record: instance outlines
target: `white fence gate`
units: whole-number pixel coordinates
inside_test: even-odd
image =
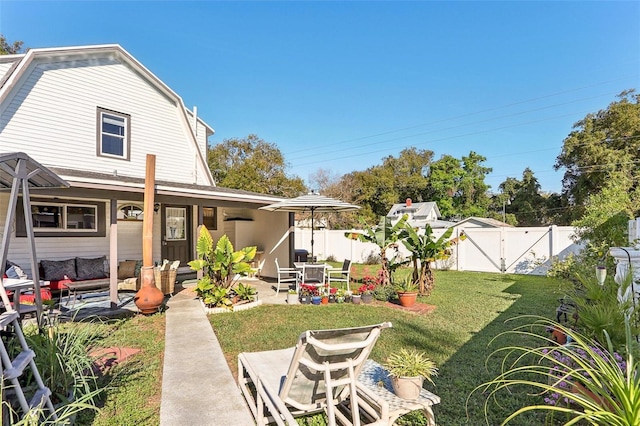
[[[553,257],[562,259],[570,253],[578,253],[582,247],[574,243],[571,237],[574,233],[574,227],[549,226],[551,227],[501,228],[455,227],[453,236],[458,236],[463,232],[467,235],[466,239],[454,248],[453,256],[446,261],[438,262],[437,268],[458,270],[542,275],[546,273]],[[332,256],[337,260],[350,259],[358,264],[364,262],[368,256],[378,254],[379,248],[374,244],[351,240],[344,237],[345,230],[317,230],[314,234],[314,254],[319,260]],[[295,228],[295,248],[311,251],[311,229]],[[399,251],[406,257],[410,254],[401,243]],[[438,229],[433,232],[438,237],[444,233],[444,229]]]

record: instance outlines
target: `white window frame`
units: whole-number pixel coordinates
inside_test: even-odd
[[[130,156],[130,115],[98,107],[97,114],[97,155],[111,158],[129,160]],[[104,152],[103,147],[103,136],[105,135],[123,140],[122,141],[122,155],[113,154],[113,153]],[[123,135],[110,133],[103,131],[103,122],[109,118],[105,116],[111,116],[123,120]]]
[[[49,207],[54,206],[59,208],[62,213],[62,228],[39,227],[33,224],[33,217],[31,217],[34,232],[48,232],[71,233],[77,233],[81,232],[84,233],[91,232],[98,233],[98,213],[98,206],[93,204],[58,203],[52,202],[53,203],[45,202],[32,202],[30,207]],[[68,207],[77,207],[94,209],[94,228],[69,228],[68,211]]]

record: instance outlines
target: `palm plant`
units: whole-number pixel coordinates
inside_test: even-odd
[[[362,218],[358,219],[363,226],[365,232],[345,232],[345,237],[354,240],[365,242],[370,242],[375,244],[380,248],[381,268],[381,285],[385,286],[390,285],[392,272],[403,263],[399,259],[399,255],[396,249],[396,253],[390,260],[387,256],[387,250],[396,248],[400,233],[404,227],[409,215],[404,214],[393,226],[390,219],[384,216],[381,217],[376,227],[370,227]]]
[[[550,415],[559,414],[566,416],[568,425],[585,423],[595,425],[631,426],[640,424],[640,383],[639,364],[634,354],[638,347],[632,335],[629,319],[625,318],[626,340],[624,358],[615,353],[608,335],[606,347],[576,331],[545,318],[536,320],[531,328],[525,325],[506,332],[541,341],[541,345],[536,347],[510,346],[499,349],[493,353],[504,355],[503,372],[491,381],[477,387],[473,392],[480,391],[488,393],[485,411],[488,415],[488,402],[490,398],[497,398],[499,391],[522,385],[537,389],[540,395],[546,396],[544,403],[530,405],[520,408],[505,419],[503,425],[524,413],[535,410],[546,410]],[[571,343],[559,346],[542,334],[536,333],[536,329],[561,328],[570,338]]]
[[[431,267],[432,262],[449,258],[451,254],[450,247],[459,241],[466,238],[463,233],[459,238],[450,239],[453,232],[453,228],[447,229],[444,234],[435,241],[432,228],[427,224],[425,227],[425,233],[421,234],[409,224],[407,222],[399,235],[404,245],[411,253],[411,260],[413,267],[412,278],[414,282],[418,283],[419,293],[425,295],[430,294],[434,286],[434,276]]]

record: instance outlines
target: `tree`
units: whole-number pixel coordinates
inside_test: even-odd
[[[294,197],[306,192],[306,188],[302,179],[296,176],[290,177],[286,175],[286,165],[283,155],[275,145],[267,142],[257,136],[252,134],[243,139],[234,138],[225,140],[221,143],[210,148],[208,154],[208,165],[217,184],[224,187],[239,189],[273,195],[288,197]]]
[[[598,246],[610,247],[627,245],[627,234],[628,220],[632,219],[640,206],[640,197],[637,190],[632,193],[628,192],[630,178],[625,176],[618,176],[611,179],[602,190],[589,196],[586,202],[584,215],[571,224],[578,228],[577,235],[580,239],[588,241]]]
[[[8,42],[4,35],[0,33],[0,55],[13,54],[21,53],[23,46],[23,41],[15,41],[12,43]]]
[[[455,196],[454,204],[459,212],[463,217],[474,216],[484,216],[490,201],[487,193],[489,186],[484,181],[487,174],[491,173],[492,168],[481,166],[487,158],[471,151],[468,156],[462,156],[462,167],[465,173],[460,180],[459,189]]]
[[[460,160],[450,155],[443,155],[440,159],[432,163],[429,173],[429,201],[436,201],[441,214],[445,218],[451,218],[459,215],[459,213],[454,205],[454,196],[459,192],[459,185],[464,173]]]
[[[310,175],[309,180],[312,188],[317,190],[323,195],[347,202],[353,203],[353,183],[352,174],[345,175],[341,177],[329,170],[320,168],[314,173]],[[328,228],[333,229],[345,229],[352,228],[358,224],[358,217],[359,211],[348,211],[350,212],[330,213],[322,213],[315,216],[323,218]],[[309,214],[304,214],[310,216]]]
[[[417,201],[426,201],[428,182],[428,169],[434,153],[428,150],[419,150],[413,147],[402,150],[397,158],[392,156],[385,157],[382,164],[371,167],[364,171],[353,172],[350,177],[353,181],[353,189],[354,199],[350,201],[363,207],[361,214],[366,216],[368,220],[373,220],[377,217],[386,215],[392,205],[408,198]]]
[[[590,196],[599,192],[614,178],[621,176],[629,176],[627,191],[632,192],[640,185],[640,171],[638,167],[640,160],[640,96],[629,90],[620,94],[617,101],[613,102],[604,110],[589,114],[573,126],[573,131],[564,139],[563,146],[554,166],[556,170],[562,168],[566,170],[563,179],[563,191],[572,205],[578,208],[583,207]],[[581,212],[579,209],[573,217],[579,217]]]

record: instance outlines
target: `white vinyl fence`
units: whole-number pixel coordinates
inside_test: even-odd
[[[570,253],[578,253],[582,247],[574,243],[571,237],[574,233],[574,227],[560,227],[555,225],[547,227],[509,227],[497,228],[455,227],[452,237],[458,236],[464,231],[467,238],[455,247],[450,259],[438,262],[437,268],[465,271],[499,272],[542,275],[546,273],[553,257],[563,259]],[[379,254],[379,247],[372,243],[365,243],[344,238],[345,230],[325,230],[314,231],[314,254],[319,260],[332,256],[339,261],[349,259],[357,263],[363,263],[368,256]],[[311,229],[295,228],[295,248],[311,251]],[[408,250],[400,243],[400,253],[405,256],[409,255]],[[435,229],[434,234],[438,237],[444,233],[445,229]]]

